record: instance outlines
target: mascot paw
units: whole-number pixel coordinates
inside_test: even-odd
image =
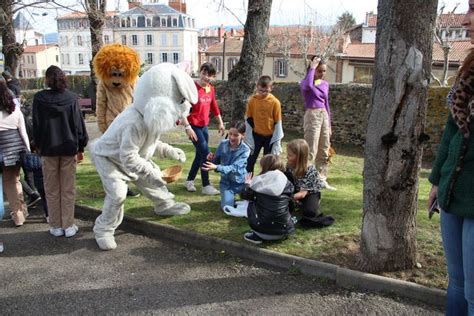
[[[191,209],[189,205],[185,203],[179,202],[178,202],[173,205],[172,206],[165,209],[159,208],[155,206],[155,210],[154,211],[156,215],[183,215],[189,213]]]
[[[174,148],[171,159],[172,158],[179,161],[183,163],[186,161],[186,156],[184,151],[178,148]]]
[[[113,236],[109,237],[97,237],[95,238],[98,245],[101,250],[106,250],[104,251],[116,249],[117,245]]]

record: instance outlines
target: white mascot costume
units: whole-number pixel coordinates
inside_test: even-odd
[[[90,146],[91,158],[100,176],[106,194],[101,215],[95,221],[94,231],[96,242],[101,250],[111,250],[117,247],[114,237],[114,232],[123,220],[124,209],[123,205],[127,194],[127,183],[132,180],[144,195],[154,202],[154,212],[158,215],[179,215],[189,213],[190,205],[174,201],[174,195],[168,191],[160,169],[150,158],[157,152],[158,156],[171,158],[184,162],[186,158],[184,152],[165,143],[159,142],[160,134],[174,128],[177,120],[187,116],[191,107],[191,103],[196,103],[198,96],[195,84],[189,75],[172,64],[164,63],[151,68],[140,77],[136,86],[132,105],[119,115],[112,123],[105,133],[94,143]]]

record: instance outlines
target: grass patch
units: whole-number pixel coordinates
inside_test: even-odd
[[[337,191],[323,191],[322,196],[321,209],[326,214],[334,216],[336,221],[333,226],[319,230],[308,230],[298,229],[296,233],[285,241],[265,243],[261,247],[284,253],[327,262],[354,269],[359,248],[362,215],[363,169],[363,155],[359,148],[337,146],[338,153],[334,158],[330,173],[331,184],[337,187]],[[220,196],[203,196],[199,193],[201,188],[199,174],[196,183],[198,193],[188,193],[183,186],[194,156],[194,147],[189,144],[174,144],[185,151],[188,158],[185,164],[182,178],[167,187],[175,195],[177,200],[190,204],[192,211],[184,216],[159,217],[154,215],[152,202],[143,196],[138,198],[128,198],[125,203],[125,211],[127,215],[142,219],[171,225],[178,228],[238,242],[245,243],[242,236],[249,229],[246,219],[230,217],[220,211]],[[417,220],[418,261],[422,267],[416,269],[387,273],[383,275],[440,288],[447,288],[447,276],[439,229],[439,216],[435,216],[429,221],[425,207],[430,186],[428,182],[429,169],[422,169],[420,174],[419,201]],[[87,154],[85,160],[78,169],[77,180],[77,203],[97,208],[102,208],[104,192],[98,175]],[[160,160],[159,164],[162,169],[177,163],[171,160]],[[210,178],[212,183],[218,186],[220,175],[211,171]]]

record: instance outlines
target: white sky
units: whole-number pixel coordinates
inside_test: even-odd
[[[273,0],[271,18],[270,24],[307,24],[310,20],[317,24],[330,24],[334,23],[339,15],[346,11],[352,12],[358,24],[364,21],[366,12],[372,11],[377,12],[377,0]],[[218,10],[218,4],[222,0],[186,0],[188,13],[196,19],[197,27],[203,27],[221,25],[227,26],[240,24],[236,18],[225,10]],[[56,23],[54,19],[58,14],[61,15],[67,12],[59,10],[49,10],[47,16],[34,16],[36,22],[32,23],[39,31],[47,33],[56,32]],[[245,19],[247,4],[247,0],[224,0],[225,5],[244,23]],[[461,13],[465,12],[468,7],[468,0],[439,0],[439,6],[445,2],[446,8],[445,12],[452,10],[456,3],[460,3],[456,12]],[[108,0],[108,10],[114,10],[118,3],[122,10],[127,8],[126,0]],[[71,5],[78,2],[77,0],[61,0],[66,5]],[[45,10],[36,9],[36,13],[43,13]],[[160,3],[167,4],[168,0],[160,0]]]

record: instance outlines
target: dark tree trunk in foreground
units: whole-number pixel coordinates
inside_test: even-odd
[[[240,59],[239,61],[229,74],[228,81],[226,85],[224,98],[231,106],[231,120],[242,120],[244,116],[248,98],[254,91],[256,82],[262,73],[268,39],[268,32],[272,0],[249,0],[247,17],[244,28],[244,39]]]
[[[14,28],[13,29],[14,1],[12,0],[2,0],[0,6],[2,12],[1,21],[0,27],[2,32],[2,52],[4,56],[4,65],[5,69],[9,69],[13,76],[18,76],[17,70],[18,72],[19,61],[23,53],[23,48],[22,44],[16,42],[16,38]]]
[[[87,15],[89,20],[91,39],[92,59],[90,60],[91,78],[91,89],[92,109],[95,113],[96,102],[95,104],[97,87],[97,82],[95,74],[93,67],[93,60],[95,56],[100,49],[103,45],[103,36],[102,38],[104,24],[106,23],[106,14],[105,10],[107,1],[105,0],[85,0],[85,6]]]
[[[431,70],[432,48],[437,6],[437,0],[407,0],[403,1],[379,0],[377,26],[375,71],[373,81],[372,103],[369,111],[368,128],[365,149],[363,215],[361,242],[361,268],[367,271],[386,271],[411,268],[416,264],[416,223],[418,180],[422,154],[422,146],[428,84]]]

